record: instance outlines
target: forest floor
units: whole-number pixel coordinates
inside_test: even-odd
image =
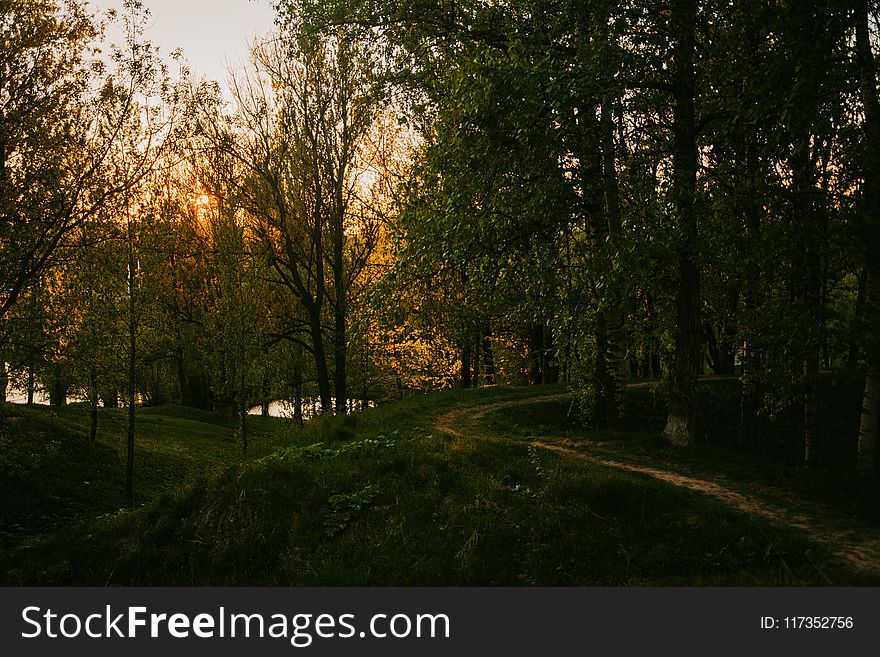
[[[857,570],[874,575],[880,575],[880,530],[875,523],[860,521],[825,504],[805,501],[789,490],[757,481],[738,481],[726,475],[711,479],[701,478],[694,468],[658,467],[645,457],[634,457],[606,442],[585,438],[573,440],[567,437],[534,435],[523,438],[530,445],[552,451],[568,458],[647,476],[671,485],[692,490],[711,497],[746,514],[754,515],[802,531],[811,541],[827,550]],[[573,394],[556,392],[527,398],[464,406],[441,414],[434,421],[435,428],[460,437],[480,438],[483,433],[479,423],[488,413],[511,408],[551,402],[572,402]]]
[[[286,421],[253,417],[250,451],[243,455],[231,418],[174,406],[138,409],[134,503],[124,495],[124,410],[102,410],[98,442],[88,443],[86,410],[0,406],[0,585],[70,585],[567,586],[710,586],[875,585],[880,583],[876,538],[880,529],[878,489],[857,484],[845,459],[837,463],[834,441],[824,446],[829,463],[814,470],[783,463],[773,450],[778,441],[768,425],[763,451],[753,454],[736,449],[729,432],[735,380],[701,387],[706,433],[688,450],[671,450],[658,437],[665,406],[661,387],[637,384],[628,392],[628,426],[622,431],[594,431],[566,386],[489,388],[417,395],[349,416],[316,420],[301,428]],[[833,408],[848,408],[851,389],[826,379],[824,397]],[[850,430],[828,413],[826,435],[842,436]]]

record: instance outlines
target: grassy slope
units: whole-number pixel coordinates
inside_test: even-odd
[[[130,504],[125,492],[124,464],[125,460],[127,419],[126,410],[102,410],[99,421],[99,439],[92,445],[87,438],[89,421],[87,409],[76,406],[56,408],[3,405],[0,409],[0,510],[0,547],[16,543],[26,536],[45,532],[79,518],[88,518],[115,511]],[[209,471],[217,471],[243,459],[240,446],[236,443],[232,421],[199,410],[169,406],[138,411],[136,446],[136,504],[148,502],[164,491],[180,486]],[[251,424],[255,434],[251,442],[251,454],[266,455],[284,443],[277,430],[284,422],[270,418],[253,418]]]
[[[576,403],[562,400],[496,409],[485,414],[476,425],[480,431],[504,435],[516,440],[536,436],[597,444],[602,453],[625,461],[651,464],[696,476],[781,489],[788,494],[785,500],[773,498],[771,490],[767,499],[786,505],[792,497],[802,501],[806,508],[815,503],[829,508],[842,517],[852,517],[880,529],[880,498],[876,485],[866,485],[854,477],[855,438],[858,430],[858,400],[862,384],[848,379],[839,382],[824,378],[821,383],[820,434],[824,439],[818,452],[823,464],[814,468],[785,464],[783,428],[765,421],[762,431],[763,451],[754,455],[737,448],[738,383],[734,381],[710,381],[700,385],[704,412],[702,439],[686,450],[671,448],[659,437],[665,418],[665,401],[657,396],[663,392],[647,387],[628,391],[627,425],[620,431],[596,432],[588,429]],[[850,412],[842,413],[839,408],[847,406]]]
[[[430,428],[436,414],[460,404],[534,394],[528,389],[499,389],[416,397],[346,419],[315,424],[302,431],[287,430],[262,442],[265,453],[273,443],[289,442],[292,446],[256,461],[218,466],[232,456],[231,431],[209,416],[170,419],[169,413],[142,415],[155,424],[157,435],[153,459],[141,458],[143,472],[152,464],[166,467],[165,482],[200,472],[187,486],[165,486],[167,492],[143,508],[92,518],[21,542],[0,553],[0,578],[10,584],[128,584],[457,585],[828,584],[870,583],[864,577],[838,567],[797,533],[735,512],[700,495],[661,484],[649,478],[574,462],[509,439],[518,435],[578,431],[556,403],[489,414],[483,426],[501,423],[483,439],[453,437]],[[71,438],[60,432],[51,434],[63,447]],[[189,466],[179,466],[178,456],[192,460]],[[57,421],[73,425],[74,416]]]

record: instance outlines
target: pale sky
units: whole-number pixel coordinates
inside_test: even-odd
[[[273,30],[275,15],[270,5],[272,0],[143,0],[143,5],[151,10],[150,25],[144,37],[159,46],[165,57],[177,48],[181,48],[194,76],[217,80],[225,88],[227,69],[248,61],[248,44],[254,37],[265,35]],[[87,0],[92,7],[100,11],[112,8],[121,9],[122,0]],[[107,37],[113,41],[113,33]]]

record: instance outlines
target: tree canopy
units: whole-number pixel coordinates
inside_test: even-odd
[[[77,0],[0,1],[0,345],[7,376],[30,393],[42,386],[58,404],[77,395],[92,407],[121,405],[134,406],[172,401],[236,414],[242,446],[247,447],[249,411],[288,399],[299,422],[311,412],[345,414],[358,405],[435,388],[565,382],[575,389],[592,427],[611,428],[625,424],[627,385],[641,380],[663,380],[664,440],[682,448],[705,438],[697,381],[705,373],[739,378],[738,441],[744,449],[782,450],[791,462],[821,463],[833,438],[820,430],[820,378],[845,373],[865,381],[859,429],[847,427],[852,467],[868,480],[876,477],[880,423],[880,309],[877,301],[880,151],[875,8],[869,3],[744,1],[733,7],[683,0],[666,3],[572,0],[433,3],[420,0],[278,0],[279,30],[254,43],[251,63],[233,74],[229,101],[216,83],[192,80],[148,42],[148,10],[129,0],[123,15],[96,18]],[[126,43],[102,46],[104,20],[123,21]],[[782,437],[763,430],[770,421],[786,427]]]

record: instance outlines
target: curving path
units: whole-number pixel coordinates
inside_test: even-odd
[[[635,462],[627,463],[595,452],[596,444],[578,441],[576,448],[566,441],[548,442],[544,439],[534,438],[529,440],[529,444],[552,451],[563,456],[629,472],[643,474],[672,485],[693,490],[712,497],[741,511],[801,530],[814,542],[838,557],[857,570],[880,576],[880,536],[875,528],[860,529],[828,508],[811,504],[809,510],[803,509],[804,503],[793,498],[790,492],[764,485],[744,484],[739,488],[670,470]],[[436,429],[458,436],[480,436],[479,432],[468,427],[492,410],[519,405],[572,398],[570,393],[556,393],[528,398],[478,404],[455,408],[436,417],[434,423]],[[791,504],[784,507],[762,498],[783,499]]]

